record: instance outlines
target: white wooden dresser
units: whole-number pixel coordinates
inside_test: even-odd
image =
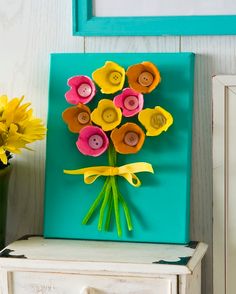
[[[100,294],[132,294],[201,294],[201,261],[207,249],[207,245],[203,243],[192,242],[188,245],[179,245],[132,243],[91,241],[46,239],[34,236],[24,238],[11,244],[0,252],[1,294]]]

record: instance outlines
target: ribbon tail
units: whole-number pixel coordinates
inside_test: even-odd
[[[120,174],[120,176],[121,176],[129,182],[132,186],[137,187],[141,186],[141,182],[137,176],[133,173],[127,173],[125,174]]]

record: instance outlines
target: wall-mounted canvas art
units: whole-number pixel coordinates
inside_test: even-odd
[[[189,243],[190,190],[191,170],[193,86],[194,64],[194,53],[91,53],[89,54],[51,54],[46,172],[44,234],[45,238],[62,238],[146,242],[177,243]]]

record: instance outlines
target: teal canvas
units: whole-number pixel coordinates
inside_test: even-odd
[[[102,53],[70,54],[51,54],[49,93],[49,103],[46,163],[45,202],[44,229],[44,237],[49,238],[61,238],[146,242],[171,243],[189,243],[191,165],[192,131],[193,82],[194,74],[194,53]],[[85,184],[82,175],[70,175],[62,173],[64,169],[71,170],[87,167],[108,165],[107,152],[97,158],[83,155],[77,150],[76,143],[78,135],[71,133],[62,118],[62,111],[71,106],[65,99],[65,94],[69,89],[67,81],[70,77],[78,75],[86,75],[92,77],[92,72],[103,65],[107,61],[114,61],[126,69],[131,65],[145,61],[151,61],[159,68],[162,79],[160,84],[151,94],[144,94],[144,108],[152,108],[158,105],[162,107],[172,114],[174,121],[173,125],[167,131],[156,137],[147,137],[143,147],[138,153],[130,155],[118,154],[117,162],[118,166],[130,163],[145,162],[152,163],[155,173],[139,173],[138,176],[143,184],[139,187],[134,187],[121,177],[117,177],[119,188],[128,204],[133,224],[133,230],[128,232],[123,211],[120,208],[122,232],[122,236],[118,238],[117,234],[114,216],[109,231],[98,231],[97,227],[99,212],[98,210],[86,226],[81,223],[83,219],[102,187],[105,177],[101,177],[92,184]],[[101,94],[97,86],[98,93],[93,100],[87,104],[91,109],[95,108],[100,98],[112,99],[116,94],[111,95]],[[137,117],[129,118],[129,121],[137,122]]]

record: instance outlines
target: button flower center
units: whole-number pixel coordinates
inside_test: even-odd
[[[120,72],[116,71],[114,71],[110,73],[109,76],[109,80],[112,84],[116,85],[120,84],[121,80],[122,80],[122,76]]]
[[[90,117],[89,113],[88,113],[84,111],[83,111],[79,113],[77,117],[78,122],[83,125],[88,123],[90,121]]]
[[[139,101],[137,97],[135,96],[127,96],[124,100],[124,107],[129,110],[133,110],[137,108],[139,105]]]
[[[117,120],[117,115],[116,111],[112,108],[108,108],[104,110],[102,116],[103,120],[107,123],[111,123]]]
[[[138,80],[139,84],[141,84],[141,85],[146,87],[150,86],[153,82],[154,78],[152,74],[150,72],[144,71],[146,72],[142,72],[139,77]]]
[[[103,139],[102,136],[98,135],[93,135],[89,138],[88,142],[89,146],[93,149],[96,150],[102,147],[103,143]]]
[[[139,136],[136,132],[130,131],[126,133],[124,137],[124,143],[128,145],[128,146],[132,146],[132,147],[137,145],[139,141]]]
[[[155,113],[157,114],[153,114],[151,117],[151,125],[156,129],[158,129],[162,127],[166,124],[166,118],[160,113]]]
[[[77,90],[77,91],[80,96],[81,97],[86,98],[91,95],[92,91],[92,89],[90,85],[86,83],[81,83],[83,84],[80,84]]]

